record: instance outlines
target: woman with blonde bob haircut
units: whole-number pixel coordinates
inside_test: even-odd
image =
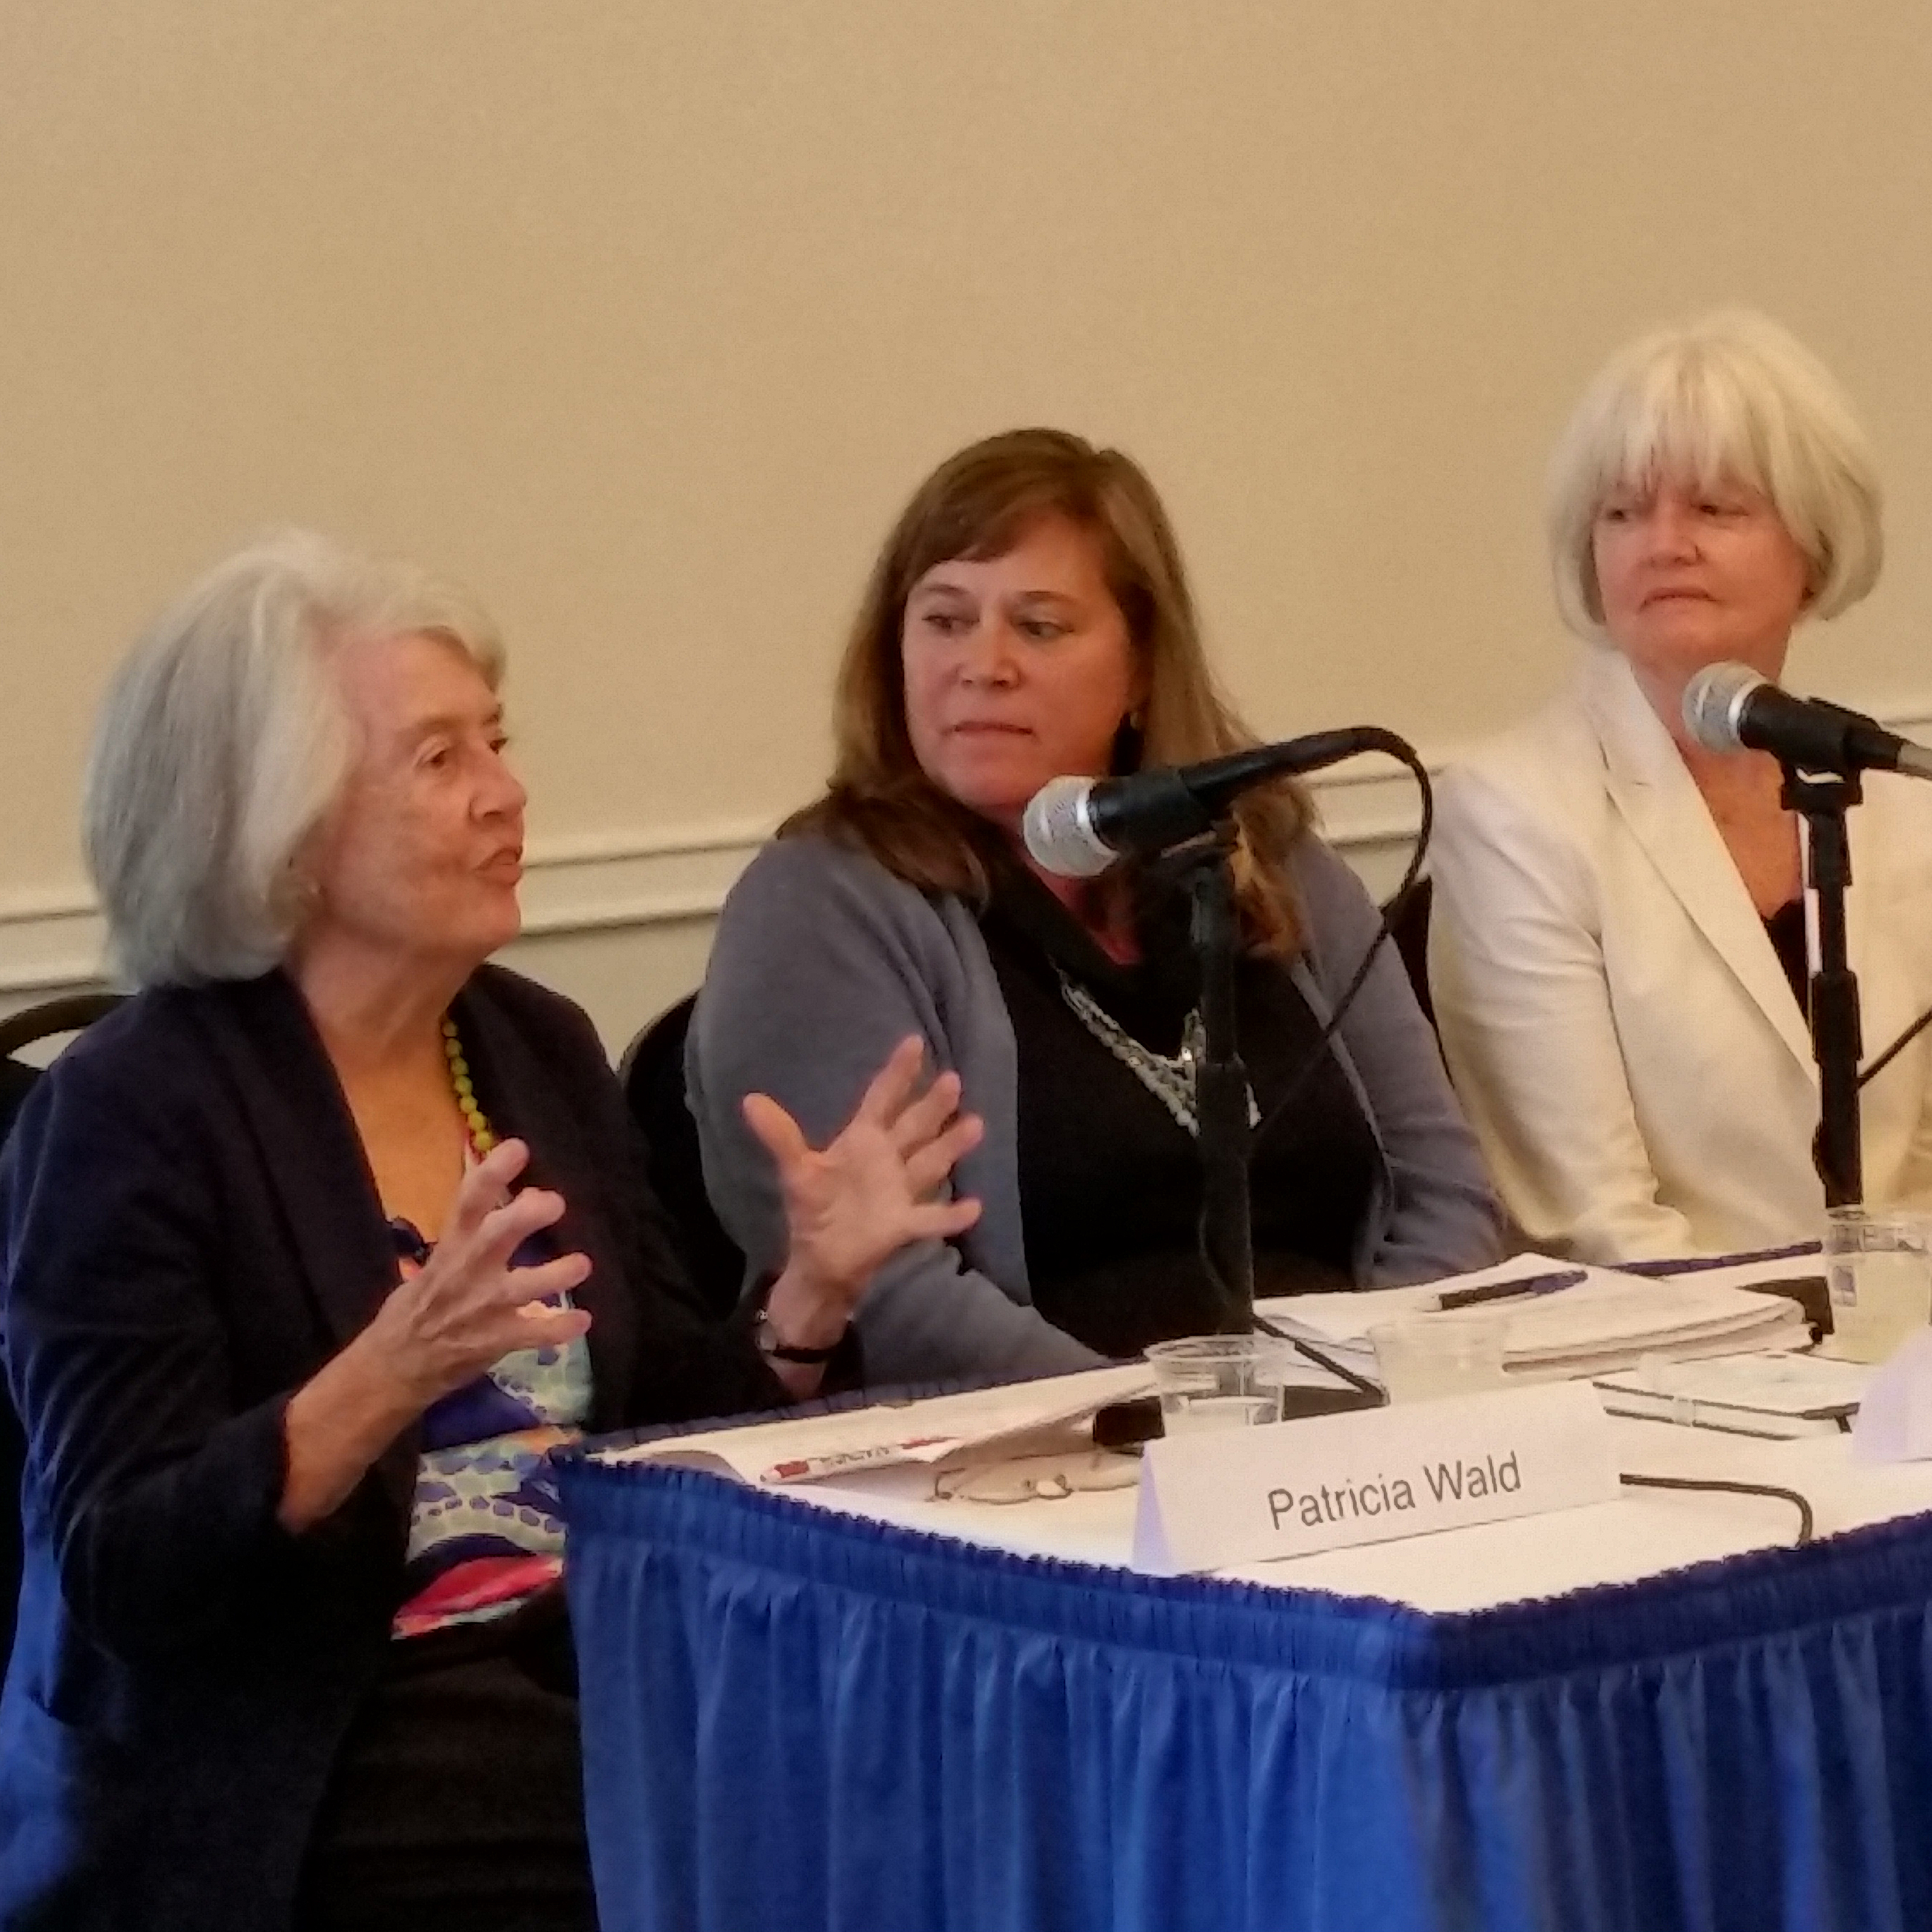
[[[1818,1236],[1824,1196],[1810,1153],[1820,1105],[1804,1009],[1807,971],[1798,820],[1782,803],[1780,768],[1767,754],[1704,749],[1683,722],[1685,687],[1707,665],[1733,661],[1777,682],[1798,623],[1839,615],[1870,591],[1882,564],[1881,494],[1870,452],[1840,388],[1806,350],[1762,316],[1730,311],[1650,334],[1617,354],[1589,386],[1558,443],[1549,478],[1549,538],[1558,611],[1587,646],[1570,687],[1537,717],[1476,752],[1445,778],[1438,794],[1431,979],[1446,1057],[1507,1206],[1534,1241],[1604,1261],[1738,1252]],[[1881,1046],[1932,1002],[1932,797],[1895,775],[1871,774],[1852,824],[1851,943],[1870,1042]],[[1932,1042],[1921,1039],[1866,1090],[1864,1120],[1866,1194],[1874,1202],[1932,1203]]]
[[[929,1198],[977,1132],[944,1075],[920,1097],[917,1046],[901,1041],[842,1130],[814,1153],[770,1100],[746,1108],[788,1203],[770,1292],[730,1329],[706,1320],[664,1235],[616,1083],[586,1018],[566,1000],[486,961],[518,932],[525,794],[506,759],[500,642],[470,599],[420,573],[297,533],[254,546],[216,568],[136,644],[106,698],[87,778],[86,841],[116,955],[141,990],[64,1053],[29,1095],[0,1162],[0,1302],[9,1390],[28,1438],[20,1622],[0,1706],[0,1923],[208,1932],[436,1926],[580,1928],[595,1924],[552,1450],[584,1430],[763,1408],[818,1392],[871,1270],[903,1242],[961,1232],[975,1205]]]
[[[824,796],[784,826],[728,900],[690,1036],[687,1067],[712,1198],[757,1276],[771,1264],[778,1226],[771,1166],[736,1124],[743,1094],[769,1091],[805,1126],[837,1114],[878,1040],[910,1030],[961,1080],[987,1131],[957,1177],[984,1204],[972,1230],[904,1252],[876,1277],[858,1316],[870,1376],[886,1380],[1066,1369],[1217,1325],[1222,1303],[1199,1258],[1192,1070],[1198,996],[1183,892],[1157,866],[1124,864],[1085,884],[1050,878],[1032,866],[1018,834],[1025,804],[1047,780],[1196,760],[1256,742],[1214,686],[1177,542],[1152,485],[1127,457],[1054,430],[1022,430],[978,442],[944,462],[912,496],[874,568],[837,682],[836,766]],[[1318,1035],[1377,931],[1376,913],[1352,874],[1312,834],[1304,795],[1286,784],[1249,796],[1238,812],[1237,894],[1247,944],[1238,992],[1242,1041],[1262,1130],[1252,1172],[1258,1271],[1272,1288],[1386,1282],[1477,1264],[1495,1251],[1493,1204],[1399,961],[1383,957],[1326,1051]]]
[[[1610,642],[1596,558],[1596,524],[1606,500],[1654,475],[1673,473],[1710,488],[1726,481],[1748,488],[1766,501],[1807,561],[1804,614],[1828,620],[1862,600],[1875,586],[1883,560],[1881,493],[1871,452],[1840,388],[1813,356],[1781,328],[1751,311],[1730,311],[1645,336],[1618,354],[1591,384],[1552,457],[1548,488],[1549,540],[1558,610],[1568,628],[1588,642]]]

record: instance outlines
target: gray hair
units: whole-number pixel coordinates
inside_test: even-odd
[[[1815,358],[1777,323],[1751,310],[1729,310],[1654,332],[1619,351],[1593,380],[1558,444],[1547,479],[1547,531],[1557,602],[1566,625],[1586,639],[1602,641],[1603,608],[1593,555],[1594,521],[1606,496],[1618,488],[1641,488],[1661,474],[1684,475],[1706,488],[1730,478],[1762,493],[1809,562],[1807,610],[1828,619],[1860,600],[1875,584],[1882,560],[1882,496],[1873,454],[1842,389]]]
[[[502,676],[503,650],[494,624],[466,593],[410,566],[358,554],[315,533],[292,530],[252,544],[214,568],[148,628],[118,670],[99,712],[83,786],[82,838],[118,969],[135,985],[184,984],[255,976],[284,958],[309,898],[298,864],[303,848],[341,794],[357,753],[355,731],[328,660],[333,644],[350,635],[435,634],[463,649],[494,689]]]

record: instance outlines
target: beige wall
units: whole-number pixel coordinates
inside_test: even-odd
[[[265,524],[311,521],[468,578],[512,632],[514,722],[534,794],[532,964],[585,996],[614,1040],[697,976],[710,906],[756,836],[822,774],[826,688],[841,629],[881,530],[922,471],[964,439],[1023,421],[1053,421],[1126,446],[1148,464],[1175,512],[1228,682],[1264,731],[1375,718],[1440,755],[1526,705],[1560,672],[1536,531],[1544,455],[1581,381],[1618,340],[1661,316],[1741,299],[1784,317],[1842,374],[1874,431],[1892,490],[1893,557],[1880,592],[1801,662],[1801,682],[1910,717],[1931,708],[1932,395],[1922,377],[1932,279],[1932,44],[1922,0],[1836,7],[1725,0],[1221,5],[1172,0],[635,0],[593,4],[8,0],[0,20],[0,992],[84,976],[96,944],[76,852],[74,794],[88,717],[110,664],[140,620],[207,561]],[[1360,784],[1334,794],[1342,818],[1385,832],[1402,817],[1400,788]]]

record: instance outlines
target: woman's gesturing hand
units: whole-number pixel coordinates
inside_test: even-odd
[[[338,1508],[388,1444],[433,1402],[466,1384],[505,1354],[521,1348],[560,1346],[585,1333],[591,1319],[584,1310],[549,1306],[547,1299],[579,1286],[591,1271],[588,1258],[573,1252],[530,1268],[514,1266],[511,1258],[529,1236],[559,1220],[566,1204],[556,1192],[532,1187],[512,1197],[508,1190],[528,1162],[528,1149],[519,1141],[501,1142],[464,1177],[441,1238],[420,1272],[391,1290],[366,1328],[290,1397],[284,1418],[286,1471],[278,1515],[285,1528],[298,1534]]]
[[[529,1161],[526,1144],[511,1138],[500,1143],[464,1176],[442,1236],[421,1270],[391,1292],[365,1334],[419,1409],[464,1384],[503,1355],[518,1349],[560,1346],[585,1333],[590,1318],[581,1310],[547,1306],[548,1300],[580,1285],[591,1270],[587,1257],[573,1252],[532,1266],[514,1266],[511,1258],[532,1234],[558,1222],[566,1208],[562,1196],[534,1186],[512,1196],[508,1190]]]
[[[773,1323],[789,1342],[814,1347],[836,1340],[875,1269],[908,1241],[953,1236],[971,1226],[980,1212],[977,1199],[944,1198],[940,1192],[957,1161],[980,1143],[983,1129],[978,1116],[959,1112],[960,1081],[948,1071],[919,1091],[924,1048],[916,1036],[902,1040],[872,1081],[846,1127],[822,1149],[812,1149],[794,1119],[770,1096],[754,1093],[743,1102],[746,1122],[775,1159],[785,1206],[790,1243],[788,1262],[766,1304]]]

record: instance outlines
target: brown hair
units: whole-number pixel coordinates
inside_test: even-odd
[[[812,831],[865,851],[908,884],[985,900],[989,861],[1001,848],[998,830],[937,786],[916,762],[905,716],[901,640],[905,605],[915,585],[939,562],[1004,556],[1038,518],[1057,514],[1092,533],[1100,544],[1104,574],[1147,676],[1142,728],[1124,730],[1116,748],[1116,770],[1191,762],[1244,748],[1258,742],[1218,690],[1206,660],[1178,545],[1153,485],[1130,458],[1061,430],[1016,430],[976,443],[944,461],[913,495],[876,562],[842,662],[835,691],[835,766],[824,796],[782,826],[780,837]],[[1283,862],[1312,815],[1305,792],[1290,781],[1250,790],[1235,807],[1237,898],[1250,942],[1286,956],[1298,950],[1300,929]]]

